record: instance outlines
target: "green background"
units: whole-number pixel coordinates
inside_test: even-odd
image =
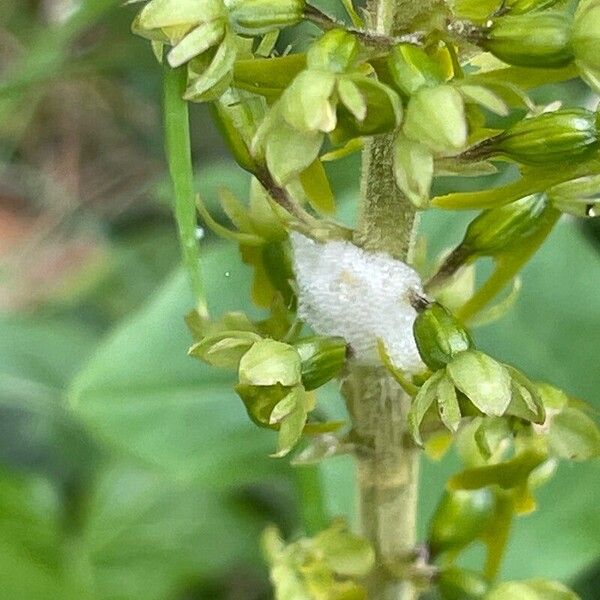
[[[182,319],[192,302],[180,269],[162,155],[158,70],[145,43],[127,33],[134,9],[107,0],[92,2],[71,20],[37,2],[0,4],[0,42],[4,51],[0,74],[0,222],[11,247],[0,246],[1,307],[0,322],[0,596],[8,599],[173,600],[270,598],[265,570],[258,548],[258,535],[272,521],[292,536],[323,516],[346,515],[352,522],[355,494],[350,459],[333,459],[318,469],[289,467],[288,461],[267,458],[275,445],[271,433],[253,428],[232,389],[228,373],[209,369],[185,355],[190,339]],[[524,273],[522,294],[509,315],[475,332],[484,350],[599,407],[600,372],[597,356],[600,333],[600,239],[598,226],[565,218]],[[597,599],[600,586],[600,465],[561,464],[557,476],[538,493],[539,512],[518,519],[503,571],[504,578],[545,576],[571,583],[585,599]],[[249,275],[234,246],[207,236],[201,244],[210,311],[249,310]],[[214,208],[219,186],[225,185],[243,198],[250,182],[228,159],[204,107],[192,107],[193,135],[199,190]],[[470,215],[430,211],[421,227],[434,253],[458,242]],[[452,455],[441,463],[424,463],[421,487],[421,532],[457,462]],[[336,163],[330,172],[345,219],[351,220],[356,201],[359,166],[355,158]],[[586,91],[573,83],[566,88],[545,90],[545,96],[581,101]],[[320,395],[320,406],[333,416],[344,412],[333,387]],[[47,258],[56,247],[79,259],[68,269]],[[43,237],[33,233],[58,212],[61,216]],[[322,508],[318,486],[324,487],[326,502]]]

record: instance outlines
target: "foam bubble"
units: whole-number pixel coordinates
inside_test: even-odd
[[[377,350],[377,338],[382,339],[393,362],[399,369],[411,373],[422,372],[425,368],[417,349],[413,334],[413,326],[417,313],[410,303],[410,296],[415,293],[423,295],[422,280],[414,269],[384,253],[370,253],[346,241],[335,241],[320,243],[293,231],[291,238],[294,260],[294,265],[299,297],[299,318],[306,322],[317,334],[343,337],[352,348],[354,359],[363,365],[381,365]]]

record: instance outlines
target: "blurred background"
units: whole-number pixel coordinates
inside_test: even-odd
[[[337,514],[353,519],[354,493],[351,462],[340,457],[315,467],[291,468],[287,462],[266,458],[274,443],[270,433],[252,428],[226,374],[207,369],[185,355],[190,341],[182,317],[192,307],[179,261],[163,154],[160,71],[147,44],[128,32],[136,8],[111,0],[0,0],[0,598],[10,600],[195,600],[204,599],[257,600],[271,597],[257,541],[266,523],[277,523],[287,535],[310,531]],[[565,219],[524,273],[522,294],[514,309],[501,320],[476,332],[481,345],[492,353],[600,408],[600,371],[597,358],[600,339],[600,228],[596,222]],[[568,582],[587,600],[600,599],[600,469],[598,463],[561,465],[557,477],[538,492],[540,511],[518,520],[502,574],[507,578],[546,576]],[[192,106],[193,143],[200,191],[211,205],[224,184],[243,199],[250,182],[229,158],[204,106]],[[235,246],[207,237],[201,242],[210,309],[253,311],[249,301],[249,274],[241,264]],[[459,240],[470,215],[430,213],[423,224],[431,247],[437,252]],[[421,531],[456,463],[452,455],[442,462],[423,465]],[[330,173],[344,212],[350,216],[357,196],[358,160],[354,157],[335,164]],[[567,98],[566,103],[591,102],[584,87],[573,81],[566,86],[539,91],[541,99]],[[333,388],[321,400],[326,412],[344,415]],[[85,397],[84,410],[73,401]]]

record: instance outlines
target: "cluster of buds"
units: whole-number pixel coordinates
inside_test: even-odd
[[[396,127],[402,119],[402,105],[394,91],[384,84],[364,74],[364,57],[357,36],[340,29],[335,29],[326,33],[311,46],[306,55],[306,68],[295,77],[269,112],[259,129],[253,142],[253,153],[257,160],[265,162],[279,184],[287,184],[313,163],[317,158],[326,136],[338,144],[361,136],[382,133]]]
[[[189,354],[213,366],[238,370],[238,383],[234,388],[242,400],[251,419],[258,426],[277,430],[279,434],[277,451],[274,456],[281,457],[289,453],[303,434],[311,432],[311,424],[307,422],[309,413],[315,408],[315,398],[312,392],[340,374],[346,360],[347,344],[340,338],[314,337],[298,340],[294,343],[287,343],[265,336],[269,324],[253,324],[243,313],[230,313],[218,322],[206,325],[200,340],[190,348]],[[320,423],[316,429],[322,433],[328,426]],[[330,426],[336,428],[339,424]]]
[[[233,66],[240,52],[249,52],[250,48],[240,36],[250,38],[262,35],[299,22],[303,17],[305,6],[304,0],[279,0],[274,3],[270,0],[150,0],[139,13],[133,24],[133,31],[157,44],[158,55],[162,58],[162,45],[171,47],[166,56],[171,68],[188,64],[190,80],[186,97],[191,100],[204,101],[216,99],[228,88],[233,76]]]
[[[457,431],[463,416],[487,415],[496,417],[511,415],[529,422],[543,423],[545,418],[544,406],[534,385],[516,369],[495,360],[477,349],[468,331],[451,313],[440,304],[418,299],[414,305],[420,312],[414,324],[414,334],[421,357],[432,373],[419,390],[413,402],[409,415],[409,427],[416,442],[422,443],[421,427],[431,408],[436,405],[438,418],[452,433]]]
[[[463,22],[450,24],[450,29],[459,30],[472,42],[487,50],[506,63],[519,66],[545,68],[560,68],[575,62],[584,79],[596,90],[600,89],[600,65],[597,48],[600,37],[600,2],[596,0],[580,0],[574,15],[567,11],[558,11],[553,9],[554,1],[540,2],[533,1],[509,4],[503,14],[489,19],[481,26],[467,24]]]
[[[278,599],[353,600],[366,600],[367,592],[360,580],[370,573],[375,564],[375,553],[367,541],[351,533],[343,521],[337,520],[328,528],[312,538],[302,538],[287,545],[276,528],[270,527],[264,533],[262,539],[263,551],[271,567],[271,579]]]

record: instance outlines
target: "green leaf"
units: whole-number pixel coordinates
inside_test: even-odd
[[[448,483],[451,490],[473,490],[483,488],[490,485],[498,485],[504,489],[516,488],[525,484],[531,472],[546,460],[546,455],[533,450],[527,450],[510,460],[495,464],[467,469],[453,476]]]
[[[421,387],[413,401],[408,416],[408,425],[410,433],[418,444],[422,444],[422,439],[420,431],[420,427],[425,415],[435,400],[437,395],[437,386],[444,374],[444,370],[439,370],[429,377],[425,383]]]
[[[335,213],[336,208],[334,195],[328,178],[322,163],[320,160],[315,160],[309,167],[300,173],[300,181],[311,205],[317,210],[327,215],[331,215]]]
[[[491,591],[485,596],[485,600],[579,600],[579,597],[573,592],[560,583],[556,582],[539,579],[533,579],[528,581],[518,582],[508,582],[500,585]]]
[[[584,461],[600,456],[600,431],[594,421],[583,412],[575,408],[566,407],[559,413],[550,417],[550,427],[548,433],[548,438],[552,452],[561,458],[578,461]]]
[[[233,368],[237,369],[242,358],[255,342],[260,341],[261,337],[257,334],[250,331],[225,331],[214,335],[208,336],[198,343],[193,345],[189,351],[189,355],[202,360],[214,366],[218,367]]]
[[[53,600],[70,597],[76,591],[71,587],[69,577],[64,577],[61,568],[61,537],[60,506],[56,493],[48,483],[42,479],[18,477],[2,471],[0,477],[0,577],[2,581],[2,595],[15,600],[29,600],[33,598],[46,598]]]
[[[72,413],[78,417],[95,437],[106,444],[163,470],[180,479],[202,479],[216,486],[237,485],[278,470],[267,457],[272,440],[249,423],[242,405],[233,393],[231,377],[225,373],[199,363],[186,355],[190,340],[182,318],[193,304],[183,276],[176,274],[151,300],[145,308],[122,325],[100,345],[92,359],[74,381],[69,394]],[[227,247],[205,252],[206,286],[209,304],[217,314],[246,306],[239,303],[240,295],[249,288],[248,272],[241,264],[235,248]]]
[[[285,409],[289,411],[285,416],[281,422],[279,431],[277,452],[271,456],[279,458],[286,456],[294,447],[300,439],[307,420],[308,412],[310,408],[307,394],[301,386],[296,386],[284,401],[288,405]]]
[[[239,380],[241,384],[260,386],[270,386],[278,384],[285,386],[294,386],[301,382],[301,360],[297,351],[287,344],[268,339],[262,339],[255,342],[242,358],[239,367]]]
[[[287,183],[306,169],[316,160],[324,139],[324,134],[317,132],[299,132],[282,121],[280,126],[276,126],[268,135],[265,147],[265,154],[268,168],[278,182],[283,185]]]
[[[496,94],[491,90],[483,86],[463,84],[458,87],[459,90],[466,99],[474,102],[491,111],[492,112],[501,116],[507,116],[510,110],[506,103]]]
[[[211,577],[226,570],[235,562],[249,564],[257,562],[256,539],[266,520],[250,510],[248,505],[231,494],[211,491],[207,485],[198,486],[175,481],[150,472],[121,464],[109,467],[102,471],[90,491],[80,545],[77,550],[92,568],[94,598],[118,598],[124,600],[162,600],[185,586],[190,578]]]
[[[495,416],[502,416],[506,411],[511,401],[511,380],[510,375],[506,368],[496,361],[485,354],[475,350],[469,350],[458,355],[447,365],[447,372],[456,387],[468,397],[474,405],[486,415]]]

